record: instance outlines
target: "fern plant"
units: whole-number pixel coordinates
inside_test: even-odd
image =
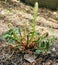
[[[24,45],[26,49],[27,46],[29,49],[31,45],[33,48],[36,44],[36,49],[37,47],[36,52],[38,53],[43,52],[41,53],[45,52],[44,53],[48,51],[50,47],[50,43],[51,45],[52,41],[54,38],[46,38],[48,37],[48,33],[46,32],[40,35],[38,35],[35,29],[37,16],[38,12],[38,4],[36,1],[35,5],[34,10],[33,14],[34,12],[33,17],[33,19],[31,23],[31,27],[30,30],[27,30],[27,26],[26,22],[24,28],[21,28],[20,26],[20,28],[12,26],[12,24],[10,22],[8,23],[9,29],[6,33],[3,33],[1,37],[2,39],[7,41],[10,45],[15,46],[19,48],[20,48],[21,44],[23,47]]]

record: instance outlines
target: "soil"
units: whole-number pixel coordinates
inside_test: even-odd
[[[56,52],[54,52],[51,54],[44,55],[40,54],[35,54],[33,50],[32,49],[28,49],[21,52],[19,51],[20,50],[11,46],[6,45],[6,42],[5,42],[1,40],[0,41],[0,65],[58,65],[58,44],[53,45],[53,48],[56,48]],[[29,6],[21,2],[17,3],[12,3],[14,2],[8,3],[3,2],[5,1],[0,1],[0,35],[5,32],[10,28],[8,28],[8,24],[9,20],[14,26],[20,27],[20,26],[24,27],[24,23],[28,22],[27,23],[29,29],[29,23],[31,23],[33,16],[32,18],[33,12],[33,7],[31,6]],[[36,20],[37,24],[36,27],[36,31],[41,34],[41,32],[47,31],[49,34],[49,36],[53,36],[52,35],[58,38],[58,20],[57,13],[58,15],[58,10],[56,11],[52,11],[48,9],[44,8],[43,10],[43,8],[39,8],[37,22]],[[58,39],[57,42],[55,43],[58,43]],[[32,58],[32,63],[31,61]],[[31,60],[30,58],[31,56]]]
[[[7,46],[5,47],[0,47],[0,65],[58,65],[58,56],[55,56],[54,54],[54,56],[50,54],[44,55],[40,54],[38,55],[34,53],[29,49],[26,51],[30,51],[26,53],[25,51],[27,50],[23,51],[25,52],[20,52],[19,49],[15,48],[14,48],[11,46]],[[28,55],[31,55],[34,59],[33,60],[35,61],[31,62],[30,63],[31,58],[28,62],[25,57],[27,57],[27,60],[30,56]],[[35,55],[35,59],[34,57]],[[30,52],[31,52],[31,53],[30,54]]]

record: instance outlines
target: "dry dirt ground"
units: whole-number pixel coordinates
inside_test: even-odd
[[[14,26],[18,26],[18,27],[20,26],[24,27],[24,23],[28,23],[27,24],[29,28],[29,23],[33,22],[32,21],[33,15],[32,17],[33,13],[33,7],[27,5],[22,3],[23,2],[15,3],[6,3],[2,1],[0,1],[0,35],[4,32],[5,32],[9,29],[8,26],[8,22],[11,22]],[[36,22],[37,26],[36,24],[36,31],[41,33],[42,31],[46,31],[50,34],[49,35],[53,36],[52,35],[58,38],[58,11],[54,11],[44,8],[39,8],[38,11],[38,16]],[[58,64],[53,61],[55,60],[51,61],[52,60],[47,61],[47,63],[45,63],[41,64],[41,63],[42,59],[41,57],[40,59],[41,61],[39,62],[38,63],[39,59],[38,58],[38,62],[37,60],[38,64],[35,63],[37,62],[35,62],[31,64],[22,59],[22,58],[24,54],[25,53],[22,53],[22,57],[19,53],[18,50],[16,49],[14,50],[17,50],[17,51],[14,51],[12,48],[12,51],[9,46],[9,48],[5,47],[7,48],[2,48],[0,49],[1,54],[0,55],[0,65],[53,65],[58,65]],[[58,50],[58,46],[57,46],[58,44],[55,46],[55,48],[56,46]],[[15,54],[18,56],[13,55]],[[0,44],[2,45],[1,42]],[[3,51],[1,50],[2,49],[3,49]],[[9,50],[6,50],[7,49]],[[11,51],[11,54],[10,52]],[[9,53],[6,53],[7,52]],[[58,59],[58,56],[57,57]]]

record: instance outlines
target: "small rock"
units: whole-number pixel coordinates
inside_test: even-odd
[[[24,59],[31,63],[33,63],[35,60],[36,56],[35,55],[25,54],[24,57]]]
[[[54,48],[51,50],[54,52],[57,50]]]
[[[54,12],[53,11],[53,15],[56,15],[58,13]]]

